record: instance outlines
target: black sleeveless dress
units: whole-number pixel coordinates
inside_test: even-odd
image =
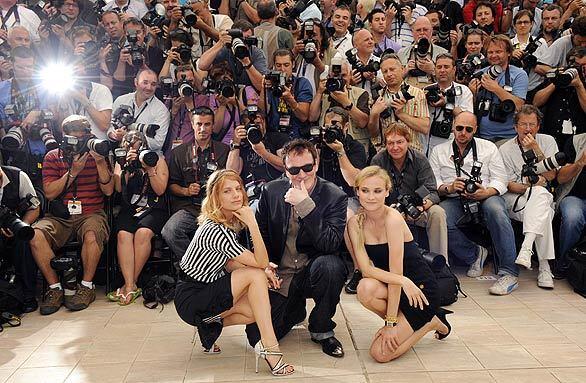
[[[408,298],[402,290],[399,305],[399,309],[405,316],[405,317],[415,332],[431,320],[439,308],[440,300],[438,285],[433,272],[420,254],[416,242],[412,241],[404,243],[403,268],[403,275],[408,278],[423,291],[429,303],[422,311],[419,307],[414,307],[410,306]],[[365,244],[366,251],[374,266],[389,272],[389,252],[388,243],[371,245]]]

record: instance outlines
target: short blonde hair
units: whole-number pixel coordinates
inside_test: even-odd
[[[222,212],[219,195],[226,180],[230,180],[237,181],[241,187],[243,198],[243,206],[248,205],[248,198],[242,179],[235,171],[227,169],[222,169],[214,172],[209,178],[206,185],[206,196],[203,200],[201,208],[201,212],[198,218],[200,226],[207,218],[217,223],[220,223],[237,232],[243,229],[244,225],[235,216],[228,220]]]

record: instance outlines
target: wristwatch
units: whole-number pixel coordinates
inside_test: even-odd
[[[238,149],[240,149],[240,144],[237,144],[232,141],[230,143],[230,151]]]
[[[248,69],[253,66],[252,61],[251,63],[247,65],[243,65],[243,68]]]

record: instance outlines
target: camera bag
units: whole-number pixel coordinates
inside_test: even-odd
[[[458,293],[461,292],[465,298],[467,296],[461,289],[460,282],[445,261],[444,256],[429,251],[425,249],[419,248],[421,255],[428,265],[434,274],[437,281],[440,299],[440,305],[443,306],[451,305],[458,300]]]
[[[21,287],[16,283],[11,283],[5,280],[0,278],[0,313],[8,312],[12,314],[19,315],[22,313],[21,309],[24,301],[24,297]]]
[[[586,298],[586,239],[584,239],[568,252],[568,258],[570,263],[567,274],[568,281],[576,293]]]
[[[164,304],[171,302],[175,296],[177,282],[176,278],[169,275],[153,275],[147,281],[143,287],[142,296],[143,294],[143,305],[150,309],[155,309],[161,303],[161,311],[164,307]]]

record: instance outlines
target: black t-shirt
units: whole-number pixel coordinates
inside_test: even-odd
[[[559,147],[563,148],[567,140],[571,138],[573,134],[566,134],[562,132],[564,121],[569,120],[576,129],[574,134],[578,134],[586,132],[586,113],[580,106],[578,95],[574,87],[568,87],[566,88],[556,88],[543,108],[544,118],[542,126],[541,133],[548,134],[554,137]],[[546,83],[539,88],[547,86]]]
[[[282,175],[281,171],[277,169],[267,162],[254,151],[248,142],[243,141],[241,145],[240,153],[243,163],[243,167],[240,174],[246,186],[252,183],[257,186],[278,178]],[[274,154],[286,144],[290,140],[288,134],[277,132],[267,132],[263,140],[266,149],[270,152]]]
[[[586,168],[583,168],[576,181],[572,189],[568,195],[574,196],[582,199],[586,199]],[[568,163],[574,163],[576,160],[576,152],[573,144],[573,140],[569,139],[566,143],[564,150]]]
[[[339,159],[336,153],[325,144],[321,147],[318,173],[319,176],[337,185],[349,196],[354,196],[354,190],[352,186],[347,184],[342,175],[339,163]],[[351,164],[358,169],[363,169],[367,164],[367,158],[364,146],[347,134],[344,143],[344,149]]]

